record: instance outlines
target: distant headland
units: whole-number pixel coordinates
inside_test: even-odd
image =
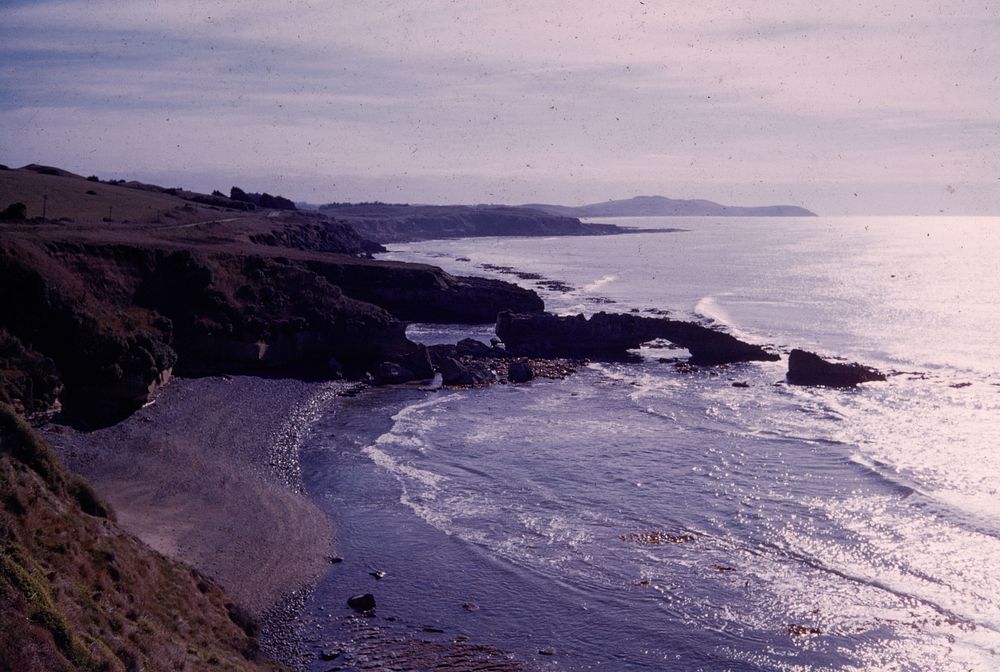
[[[670,216],[785,217],[813,217],[817,214],[802,207],[790,205],[748,206],[725,205],[702,199],[673,199],[661,196],[637,196],[629,199],[613,200],[579,206],[568,206],[544,204],[528,204],[523,207],[539,210],[552,214],[573,217],[625,217]]]

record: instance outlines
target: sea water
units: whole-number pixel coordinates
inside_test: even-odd
[[[872,365],[892,375],[850,391],[785,385],[786,360],[683,371],[658,360],[684,351],[641,350],[634,363],[591,363],[569,379],[463,391],[378,390],[351,400],[316,424],[301,450],[307,486],[334,521],[342,562],[321,583],[307,613],[317,647],[344,638],[344,599],[355,592],[376,594],[379,624],[394,636],[468,638],[504,649],[531,666],[564,670],[993,670],[1000,666],[1000,218],[648,218],[601,220],[638,228],[683,227],[683,232],[571,238],[469,239],[394,245],[388,258],[433,263],[453,273],[495,276],[537,289],[552,312],[669,311],[672,317],[701,321],[786,354],[793,346]],[[410,337],[428,343],[490,337],[490,327],[410,326]],[[521,279],[498,266],[544,276]]]

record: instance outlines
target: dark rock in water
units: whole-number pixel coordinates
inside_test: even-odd
[[[732,387],[741,388],[748,388],[750,387],[749,383],[748,383],[744,381],[738,381],[731,383]]]
[[[459,341],[455,346],[457,354],[461,356],[484,357],[490,357],[494,356],[495,349],[477,340],[470,338],[466,338]]]
[[[462,605],[464,610],[471,612],[476,611],[480,608],[476,603],[472,602],[467,602]]]
[[[402,366],[393,362],[382,362],[377,368],[375,372],[375,381],[377,385],[381,385],[398,384],[408,382],[415,378],[413,372]]]
[[[330,564],[339,564],[343,562],[343,558],[338,556],[332,556],[328,558],[328,560]]]
[[[678,534],[677,535],[655,530],[651,531],[635,532],[626,533],[619,535],[619,539],[623,541],[635,542],[644,545],[652,545],[675,544],[691,542],[695,540],[694,536],[686,533]]]
[[[386,571],[376,569],[369,572],[369,575],[379,580],[385,577]]]
[[[342,653],[342,650],[330,650],[328,651],[324,651],[319,654],[319,659],[323,661],[331,661],[339,658]]]
[[[817,635],[822,634],[822,630],[819,627],[800,624],[788,624],[788,633],[793,636]]]
[[[465,369],[463,375],[453,384],[463,386],[477,386],[490,384],[496,382],[496,374],[491,370],[487,364],[476,361],[461,362],[461,366]]]
[[[534,378],[534,373],[530,364],[526,362],[513,362],[509,364],[507,378],[512,383],[522,383],[530,381]]]
[[[708,566],[708,567],[719,572],[731,572],[736,571],[734,567],[727,566],[719,564],[712,564]]]
[[[798,349],[793,349],[789,355],[787,379],[789,383],[800,385],[827,386],[832,387],[853,387],[860,383],[886,380],[885,375],[873,368],[856,363],[846,364],[830,362],[821,358],[816,354]]]
[[[374,596],[371,594],[363,594],[350,597],[347,601],[348,606],[357,611],[363,612],[372,611],[376,608],[376,604]]]
[[[478,361],[471,355],[459,355],[456,346],[440,345],[430,347],[430,357],[441,376],[443,384],[454,386],[472,386],[489,384],[495,382],[496,376],[485,361]],[[480,342],[468,340],[477,343],[489,353],[493,350]]]
[[[548,656],[553,656],[556,654],[555,653],[554,649],[550,648],[543,648],[538,651],[539,655]]]
[[[396,357],[392,360],[404,368],[412,372],[414,379],[427,379],[432,377],[434,373],[434,369],[428,349],[422,345],[417,345],[415,348],[406,353]]]
[[[442,380],[445,385],[457,385],[462,384],[460,381],[464,380],[468,373],[467,369],[455,358],[446,356],[438,358],[438,369],[442,376]]]
[[[655,339],[664,339],[687,349],[691,353],[690,364],[711,365],[750,361],[777,361],[779,357],[759,346],[743,342],[728,334],[693,323],[663,318],[653,318],[632,314],[598,313],[588,319],[582,315],[562,317],[546,313],[519,314],[506,310],[498,315],[496,332],[512,355],[611,358],[621,357],[629,350]]]

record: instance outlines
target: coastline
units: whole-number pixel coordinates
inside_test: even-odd
[[[297,456],[298,442],[309,423],[331,398],[350,386],[343,383],[307,383],[295,380],[229,376],[197,379],[175,379],[160,392],[156,400],[117,425],[85,434],[60,425],[48,425],[42,432],[70,469],[85,476],[112,505],[122,526],[158,552],[186,563],[218,581],[237,602],[258,616],[319,578],[328,566],[333,547],[333,532],[326,515],[304,494]]]
[[[88,433],[51,423],[40,430],[69,469],[86,477],[112,506],[122,527],[162,554],[185,563],[217,581],[235,602],[250,611],[260,624],[260,646],[265,656],[293,670],[306,670],[322,659],[323,651],[341,651],[360,669],[381,669],[389,661],[457,670],[477,669],[481,665],[508,672],[533,669],[505,651],[466,637],[431,636],[419,629],[390,633],[369,619],[346,613],[341,617],[350,635],[341,641],[316,637],[318,623],[309,613],[317,584],[334,581],[343,593],[365,588],[354,562],[331,566],[334,550],[331,512],[310,495],[309,476],[303,477],[298,447],[312,426],[336,405],[347,422],[357,422],[363,408],[364,426],[392,425],[391,415],[420,397],[415,388],[401,387],[391,403],[367,395],[335,402],[336,396],[354,396],[357,384],[341,382],[319,383],[245,376],[174,379],[157,394],[156,400],[118,425]],[[329,569],[350,564],[345,570],[329,576]]]

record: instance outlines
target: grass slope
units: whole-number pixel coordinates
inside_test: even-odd
[[[228,600],[220,588],[190,568],[159,555],[119,528],[109,510],[84,480],[70,475],[49,449],[7,405],[0,405],[0,644],[0,670],[92,671],[181,670],[268,670],[281,669],[258,659],[253,621]]]

